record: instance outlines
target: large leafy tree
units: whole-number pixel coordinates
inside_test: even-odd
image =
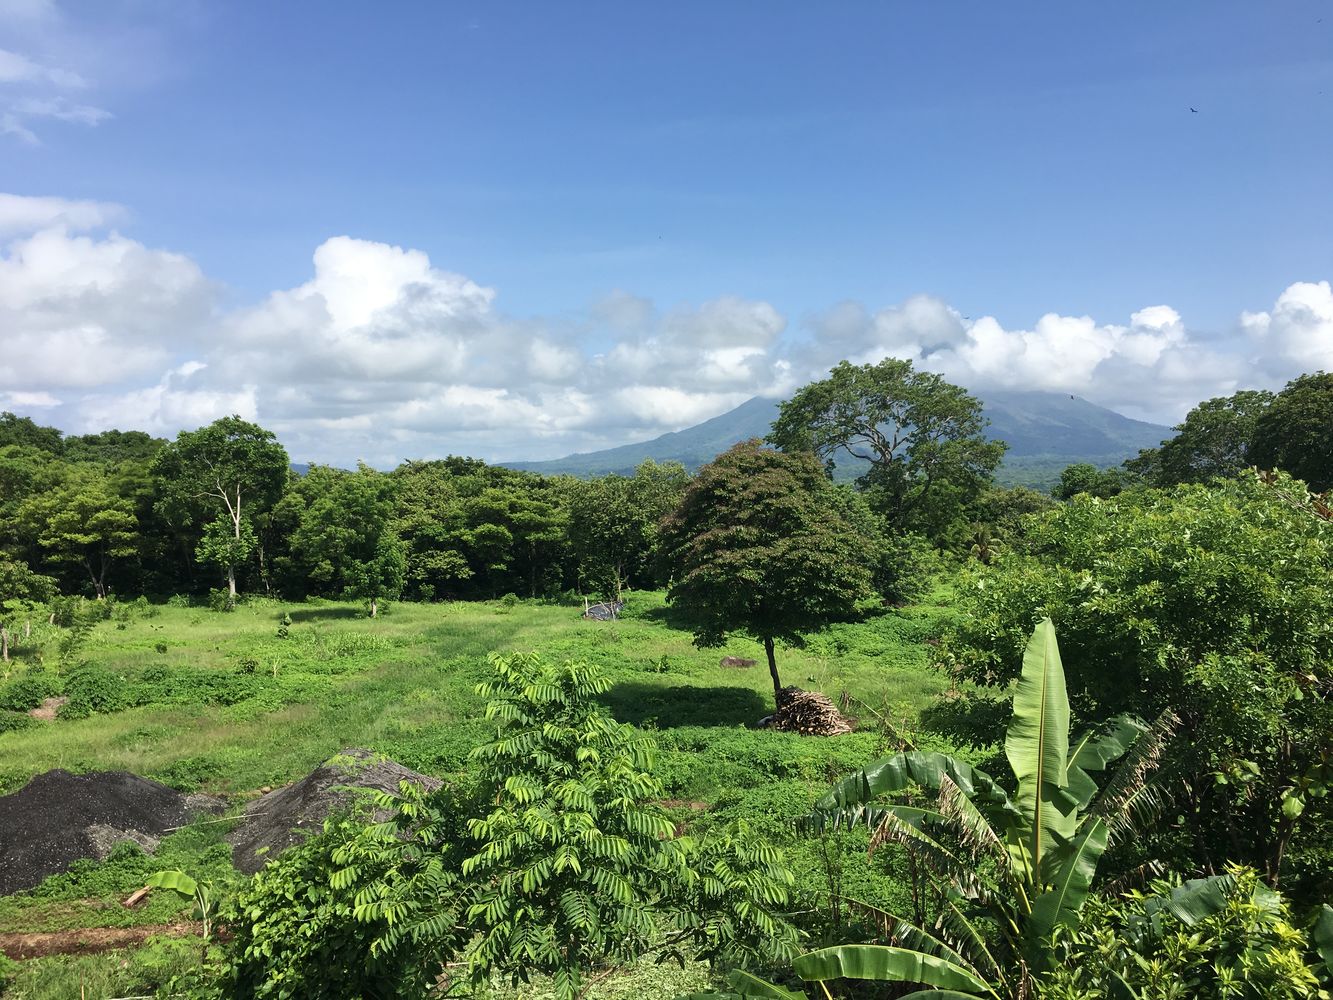
[[[782,689],[774,651],[777,641],[800,646],[806,633],[853,614],[857,603],[872,594],[872,570],[878,562],[875,539],[855,530],[857,498],[829,480],[813,454],[773,452],[754,440],[736,445],[699,471],[675,511],[661,523],[663,552],[673,574],[667,597],[687,617],[699,646],[721,645],[732,631],[745,633],[763,643],[777,699]]]
[[[592,583],[606,597],[618,599],[625,585],[653,586],[655,577],[659,522],[678,505],[690,477],[681,464],[674,462],[660,464],[648,459],[637,468],[633,477],[610,475],[585,481],[573,480],[568,483],[569,535],[573,557],[577,560],[581,579]]]
[[[329,592],[369,600],[371,617],[376,617],[380,599],[397,597],[403,585],[404,561],[402,546],[392,526],[396,481],[363,464],[356,473],[310,470],[309,487],[303,482],[290,494],[292,499],[300,498],[305,505],[290,539],[293,563],[304,568],[306,577]]]
[[[1318,372],[1303,375],[1288,383],[1256,420],[1247,455],[1249,463],[1265,469],[1279,469],[1303,480],[1317,493],[1333,489],[1333,373]]]
[[[890,358],[877,364],[856,366],[842,361],[826,379],[807,385],[782,405],[768,440],[787,451],[814,451],[832,472],[841,456],[870,464],[858,481],[895,532],[918,531],[940,539],[961,518],[967,505],[989,484],[1006,448],[1003,442],[987,439],[981,402],[961,388],[932,373],[915,371],[910,361]]]
[[[1115,468],[1101,469],[1091,463],[1074,463],[1064,468],[1056,485],[1052,489],[1051,494],[1055,499],[1066,500],[1080,494],[1085,494],[1101,498],[1108,498],[1122,492],[1127,484],[1125,472]]]
[[[960,614],[940,647],[941,660],[958,678],[1001,690],[1020,674],[1025,637],[1036,614],[1060,620],[1062,642],[1070,657],[1069,692],[1077,718],[1087,725],[1128,710],[1148,717],[1170,709],[1182,717],[1194,737],[1173,755],[1172,766],[1189,785],[1180,807],[1184,828],[1153,848],[1183,869],[1203,866],[1217,871],[1226,859],[1250,864],[1303,903],[1329,894],[1333,855],[1328,790],[1332,786],[1329,733],[1333,731],[1333,630],[1333,525],[1296,501],[1306,495],[1290,478],[1245,476],[1235,480],[1131,493],[1106,501],[1081,495],[1030,525],[1026,554],[1005,554],[990,568],[978,567],[960,589]],[[978,732],[980,743],[999,734]]]
[[[1176,435],[1157,448],[1145,450],[1136,458],[1125,463],[1127,469],[1154,485],[1167,486],[1183,483],[1205,483],[1215,478],[1235,475],[1251,464],[1247,454],[1258,420],[1275,399],[1272,393],[1262,390],[1244,390],[1227,397],[1217,397],[1202,402],[1189,412],[1183,422],[1175,427]]]
[[[137,553],[139,537],[138,522],[131,502],[115,494],[106,478],[95,474],[73,476],[57,490],[30,498],[21,510],[21,518],[37,526],[37,541],[52,562],[73,564],[82,568],[91,582],[97,599],[107,595],[107,576],[115,560],[131,557]]]
[[[237,596],[237,567],[245,563],[254,548],[253,516],[271,509],[280,498],[289,475],[288,455],[273,433],[237,416],[225,417],[195,431],[183,431],[158,453],[152,467],[161,487],[161,506],[176,522],[185,521],[207,527],[199,551],[199,557],[222,564],[231,598]]]

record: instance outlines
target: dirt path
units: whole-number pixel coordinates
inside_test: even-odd
[[[180,922],[182,923],[148,925],[125,928],[91,928],[39,933],[0,933],[0,952],[12,959],[19,960],[66,954],[89,954],[141,945],[148,938],[154,936],[174,936],[201,935],[203,928],[201,922]]]

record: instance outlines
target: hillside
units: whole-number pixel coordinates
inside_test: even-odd
[[[1114,411],[1064,393],[995,390],[988,393],[983,403],[992,436],[1007,441],[1011,445],[999,477],[1002,482],[1045,487],[1053,483],[1065,465],[1086,461],[1102,466],[1115,465],[1170,436],[1170,428],[1128,418]],[[765,435],[777,413],[778,401],[756,397],[730,411],[692,427],[644,442],[542,462],[510,462],[508,466],[549,474],[587,476],[631,472],[642,460],[680,461],[692,471],[738,441]]]

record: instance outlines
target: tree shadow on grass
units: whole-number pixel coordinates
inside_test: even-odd
[[[617,720],[640,726],[650,722],[660,728],[673,728],[681,726],[720,726],[753,725],[772,712],[772,705],[753,689],[739,687],[664,686],[641,682],[626,681],[617,683],[599,699],[609,708]]]
[[[323,620],[342,620],[364,618],[368,617],[364,611],[356,608],[334,607],[321,607],[317,608],[299,608],[285,612],[295,622],[307,622]],[[278,614],[276,618],[281,619],[282,614]]]
[[[624,616],[664,625],[669,628],[681,631],[690,631],[690,621],[682,610],[674,605],[665,605]]]

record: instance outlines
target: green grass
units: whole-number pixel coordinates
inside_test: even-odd
[[[849,699],[862,728],[850,735],[825,740],[757,729],[753,724],[772,710],[772,686],[759,644],[739,638],[720,649],[697,650],[658,593],[631,593],[624,618],[608,623],[584,621],[579,608],[538,601],[395,605],[388,614],[370,621],[355,604],[315,601],[297,605],[254,600],[229,613],[166,605],[153,616],[98,623],[78,657],[111,678],[116,709],[0,733],[0,791],[13,791],[34,775],[58,766],[76,771],[123,769],[177,786],[231,796],[236,808],[260,789],[295,780],[344,747],[365,746],[424,772],[446,777],[463,769],[469,750],[489,732],[474,686],[488,675],[490,651],[538,650],[550,658],[587,660],[603,666],[614,684],[603,699],[616,718],[653,732],[658,744],[657,770],[676,820],[696,828],[743,818],[781,844],[798,879],[796,909],[818,910],[833,884],[851,896],[892,904],[903,896],[902,879],[884,855],[866,858],[864,833],[842,835],[829,844],[796,841],[789,826],[834,779],[877,756],[899,749],[904,730],[921,747],[950,749],[939,736],[916,732],[918,720],[945,687],[945,679],[928,668],[928,639],[950,612],[947,586],[916,607],[889,611],[812,636],[804,648],[778,651],[783,682]],[[155,859],[123,849],[105,864],[88,862],[30,892],[0,900],[0,931],[160,923],[183,907],[164,893],[143,909],[125,910],[117,902],[160,867],[180,867],[225,885],[229,872],[224,823],[198,825],[167,838]],[[56,664],[59,631],[42,624],[18,647],[11,671],[17,677],[38,667],[72,688],[73,668]],[[724,655],[756,659],[750,668],[721,667]],[[85,976],[103,968],[100,958],[77,959]],[[293,619],[286,639],[277,634],[284,612]],[[697,974],[670,977],[697,989]],[[635,993],[636,972],[620,984]]]

